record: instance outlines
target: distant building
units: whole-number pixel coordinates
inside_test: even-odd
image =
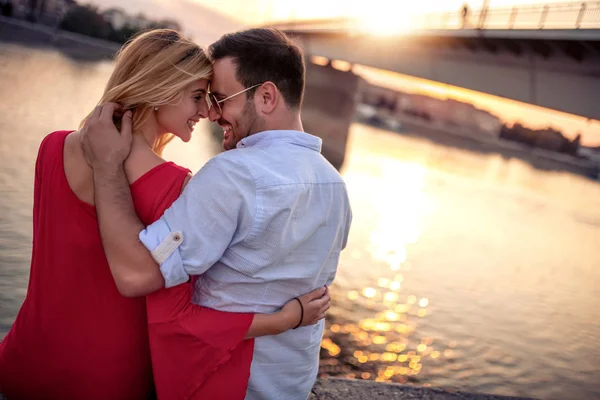
[[[13,15],[18,18],[26,19],[33,22],[36,22],[51,26],[58,26],[70,8],[76,4],[75,0],[13,0]]]
[[[489,137],[498,137],[503,124],[499,118],[488,112],[477,108],[470,104],[451,99],[440,99],[421,94],[416,94],[400,92],[390,89],[371,85],[367,83],[361,86],[361,95],[360,102],[375,107],[380,110],[387,110],[397,118],[401,120],[403,114],[418,117],[424,120],[463,129],[466,133],[470,133],[477,137],[483,134]]]

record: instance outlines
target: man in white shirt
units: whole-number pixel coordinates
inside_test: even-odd
[[[198,275],[193,302],[214,309],[235,312],[272,313],[290,298],[331,283],[335,276],[341,250],[345,247],[351,222],[351,211],[345,184],[339,174],[321,155],[321,139],[304,132],[300,115],[304,86],[304,62],[300,49],[279,31],[271,29],[252,29],[224,36],[208,48],[214,64],[214,76],[207,100],[210,106],[209,118],[224,128],[223,147],[229,150],[213,158],[191,179],[182,195],[156,223],[144,228],[133,210],[121,163],[128,154],[128,138],[104,123],[92,120],[86,127],[85,139],[94,165],[96,202],[105,249],[118,284],[139,296],[187,281],[190,275]],[[246,399],[306,399],[317,377],[320,344],[325,323],[322,319],[318,324],[256,339]]]

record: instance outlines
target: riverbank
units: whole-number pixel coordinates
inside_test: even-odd
[[[69,57],[84,61],[95,61],[112,59],[114,55],[121,47],[119,43],[98,39],[54,28],[17,19],[0,16],[0,42],[11,43],[38,48],[45,48],[50,47],[59,51]]]
[[[600,179],[600,165],[588,159],[528,146],[523,144],[486,135],[475,135],[462,127],[452,127],[436,121],[428,121],[409,115],[403,114],[399,117],[400,122],[397,127],[390,127],[385,125],[372,123],[368,118],[360,117],[356,118],[360,123],[377,126],[394,131],[398,134],[422,138],[445,146],[458,148],[485,154],[496,153],[506,158],[516,158],[526,162],[538,169],[548,171],[564,171],[588,177],[594,179]]]
[[[362,380],[356,380],[333,378],[322,380],[318,380],[313,388],[312,394],[309,396],[309,400],[404,400],[527,400],[526,398],[501,396],[461,392],[450,392],[440,389],[419,387]]]

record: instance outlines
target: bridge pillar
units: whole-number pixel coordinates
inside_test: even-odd
[[[325,65],[319,65],[311,62],[312,49],[310,37],[297,36],[291,35],[295,43],[303,49],[306,65],[305,94],[302,109],[302,119],[304,130],[309,133],[319,137],[323,140],[322,155],[338,170],[342,167],[345,157],[347,140],[350,126],[354,119],[357,101],[357,93],[360,77],[351,71],[344,71],[334,68],[331,60]]]
[[[323,139],[322,155],[338,170],[342,167],[344,161],[349,129],[354,118],[359,77],[351,71],[340,71],[329,65],[323,66],[311,63],[307,56],[306,65],[306,84],[304,100],[302,110],[302,120],[305,131]]]

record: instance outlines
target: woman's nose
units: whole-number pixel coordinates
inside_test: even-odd
[[[209,114],[209,109],[208,105],[206,101],[202,102],[200,102],[198,109],[198,114],[200,117],[201,118],[207,118]]]

